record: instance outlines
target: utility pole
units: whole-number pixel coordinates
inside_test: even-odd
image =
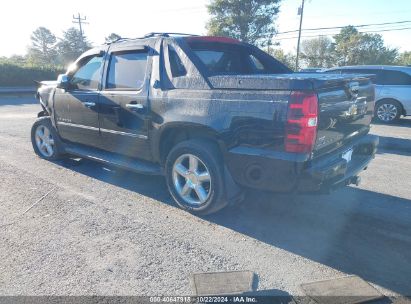
[[[301,7],[300,7],[298,12],[300,16],[299,32],[297,46],[296,63],[296,71],[298,71],[299,65],[299,61],[300,43],[301,37],[302,25],[303,17],[304,5],[304,1],[306,0],[302,0],[302,2]]]
[[[84,36],[83,35],[84,33],[82,28],[82,24],[88,24],[88,22],[86,22],[87,18],[86,16],[82,17],[81,16],[79,12],[77,16],[73,15],[73,19],[72,23],[75,23],[79,25],[79,28],[82,40],[84,40]]]

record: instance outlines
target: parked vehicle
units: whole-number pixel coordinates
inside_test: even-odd
[[[376,75],[374,80],[376,85],[376,95],[375,118],[381,122],[386,123],[392,123],[398,120],[402,116],[411,115],[411,67],[399,66],[345,66],[326,70],[327,73],[337,73],[350,74],[354,73],[367,74],[372,74]]]
[[[375,155],[378,138],[368,134],[374,106],[374,87],[369,78],[357,75],[294,74],[281,63],[256,47],[233,39],[218,37],[176,36],[164,34],[149,34],[145,38],[122,40],[92,49],[83,54],[66,74],[59,76],[58,81],[41,85],[37,94],[43,108],[32,128],[31,136],[35,152],[42,158],[53,160],[68,155],[76,155],[143,173],[165,175],[169,191],[178,205],[182,208],[198,214],[207,214],[219,210],[228,204],[240,200],[244,189],[251,188],[281,192],[326,192],[341,185],[358,184],[360,179],[357,175],[364,169]]]
[[[306,68],[300,69],[299,73],[300,72],[305,73],[315,73],[324,71],[324,68],[316,67],[312,67],[314,68]]]

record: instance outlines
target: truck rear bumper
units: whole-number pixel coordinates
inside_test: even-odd
[[[313,161],[306,170],[302,172],[298,185],[298,192],[311,192],[315,191],[322,192],[328,192],[340,186],[351,184],[358,184],[359,182],[358,174],[366,168],[375,155],[379,141],[378,137],[373,135],[367,135],[352,143],[350,147],[353,150],[350,162],[343,158],[342,155],[347,149],[347,148],[333,153],[317,161]]]
[[[237,147],[230,150],[225,156],[228,168],[233,178],[239,184],[251,188],[279,192],[298,192],[302,193],[311,192],[327,192],[337,187],[357,182],[359,181],[358,174],[367,167],[370,161],[374,158],[379,141],[377,136],[371,135],[367,135],[353,141],[350,145],[337,150],[329,154],[313,160],[309,160],[309,155],[305,154],[297,154],[269,151],[263,149],[248,147]],[[352,148],[352,156],[350,162],[343,158],[342,154]]]

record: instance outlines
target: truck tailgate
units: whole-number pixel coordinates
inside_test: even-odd
[[[318,127],[317,136],[313,151],[313,158],[317,157],[340,147],[345,146],[349,149],[351,140],[368,133],[374,110],[375,89],[369,78],[363,77],[357,77],[354,75],[343,75],[347,76],[344,80],[336,81],[334,84],[330,83],[317,87],[316,91],[318,95],[319,104]]]

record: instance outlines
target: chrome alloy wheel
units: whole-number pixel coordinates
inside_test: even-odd
[[[188,204],[197,207],[206,202],[210,195],[211,191],[211,178],[209,170],[203,162],[197,157],[191,154],[184,154],[178,157],[173,166],[172,173],[174,187],[179,196]]]
[[[388,122],[394,120],[397,115],[398,111],[397,107],[395,105],[391,104],[382,104],[378,107],[377,112],[377,114],[378,118],[382,121]]]
[[[40,153],[45,157],[50,157],[53,155],[54,151],[54,147],[55,143],[52,135],[48,127],[44,125],[39,125],[36,130],[35,133],[35,139],[36,145]]]

